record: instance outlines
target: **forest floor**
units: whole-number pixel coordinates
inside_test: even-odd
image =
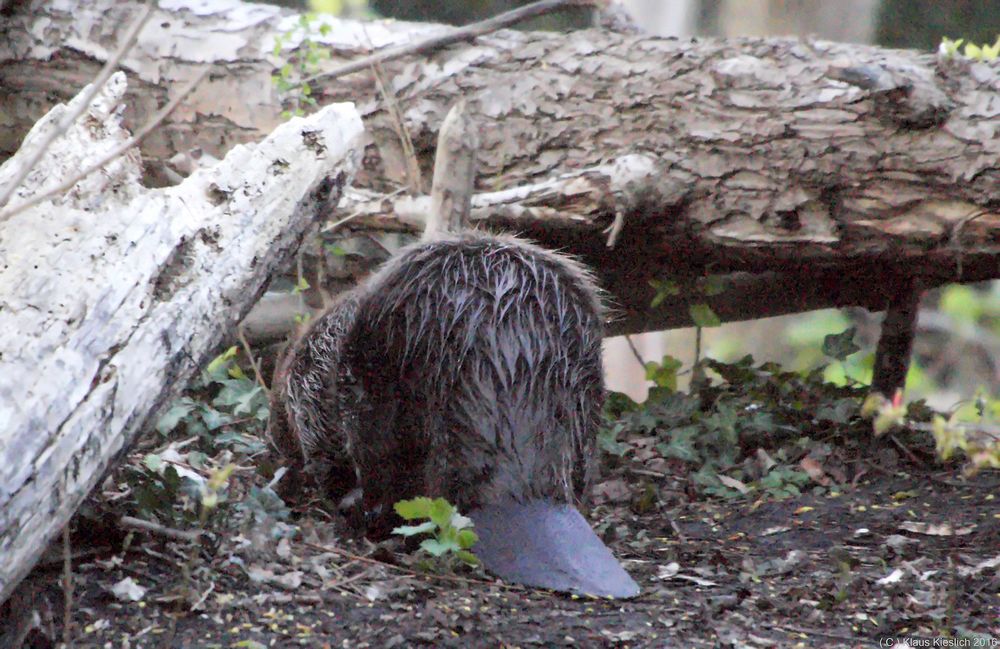
[[[726,499],[695,497],[684,481],[644,469],[627,454],[606,469],[590,519],[642,588],[641,596],[626,602],[573,597],[505,585],[469,568],[429,574],[398,544],[374,545],[362,539],[345,539],[342,522],[315,509],[294,517],[297,533],[277,542],[284,525],[273,522],[216,533],[198,549],[192,543],[146,534],[127,535],[116,523],[102,529],[96,518],[78,520],[72,543],[73,600],[69,608],[75,647],[605,647],[816,647],[920,646],[995,647],[1000,643],[1000,490],[997,472],[986,472],[968,481],[959,474],[898,464],[890,471],[860,460],[845,484],[789,498]],[[54,647],[63,637],[63,543],[58,543],[6,606],[7,628],[33,626],[23,646]]]

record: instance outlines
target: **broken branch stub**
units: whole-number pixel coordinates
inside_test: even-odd
[[[471,203],[474,190],[478,141],[475,122],[470,115],[465,101],[461,100],[450,109],[440,129],[436,151],[430,210],[423,235],[425,240],[443,232],[455,232],[469,225]]]

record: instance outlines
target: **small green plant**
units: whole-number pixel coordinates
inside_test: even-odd
[[[938,456],[946,462],[959,452],[967,457],[966,474],[971,475],[983,469],[1000,469],[1000,399],[994,398],[980,390],[975,399],[969,404],[958,407],[949,415],[930,413],[930,423],[925,423],[928,415],[921,402],[904,403],[902,392],[898,390],[891,401],[878,394],[872,394],[866,400],[861,411],[862,416],[871,420],[874,433],[879,436],[894,428],[908,427],[928,432],[933,436]]]
[[[665,354],[659,363],[651,361],[645,363],[645,376],[647,380],[652,382],[655,388],[672,392],[677,390],[678,377],[678,373],[682,366],[682,362],[678,359]]]
[[[236,361],[238,350],[234,345],[215,358],[188,387],[188,394],[174,402],[158,420],[156,428],[160,434],[166,436],[177,431],[198,437],[201,452],[211,453],[226,448],[249,455],[265,450],[259,437],[269,417],[268,395],[263,387],[248,377]]]
[[[453,556],[466,565],[475,566],[479,564],[479,560],[469,549],[478,541],[478,537],[472,529],[473,525],[471,519],[461,515],[452,504],[442,498],[417,497],[413,499],[400,501],[393,506],[396,512],[403,520],[412,521],[426,519],[421,524],[400,526],[394,529],[392,533],[406,537],[429,534],[420,544],[421,549],[436,558]]]
[[[628,454],[627,436],[655,437],[654,448],[664,458],[689,465],[692,480],[703,492],[726,498],[758,497],[761,493],[778,498],[796,495],[813,481],[798,465],[806,457],[823,454],[824,443],[817,441],[836,432],[862,435],[868,425],[859,415],[864,390],[856,386],[840,386],[824,381],[822,367],[807,374],[785,371],[773,363],[757,364],[748,356],[732,364],[709,359],[702,360],[707,379],[688,394],[671,388],[679,365],[668,357],[661,367],[648,367],[649,376],[658,382],[645,403],[636,404],[622,395],[610,394],[605,411],[605,424],[598,438],[601,449],[618,458]],[[850,332],[828,338],[826,348],[833,357],[851,354]]]
[[[312,95],[312,86],[306,79],[320,71],[321,62],[329,58],[329,50],[316,40],[316,35],[326,37],[332,28],[328,22],[318,22],[316,13],[305,13],[300,15],[295,27],[286,32],[275,37],[272,54],[280,58],[286,45],[298,41],[298,54],[291,60],[284,63],[272,77],[273,82],[289,107],[282,111],[281,116],[287,118],[304,115],[307,109],[317,106],[317,101]]]
[[[198,490],[198,485],[189,479],[183,479],[173,465],[161,466],[162,462],[160,456],[151,454],[144,458],[142,467],[129,474],[127,479],[132,485],[132,490],[138,510],[143,517],[160,521],[175,526],[181,524],[191,525],[197,523],[197,513],[194,505]],[[174,508],[177,503],[180,507]]]
[[[992,61],[997,60],[1000,55],[1000,34],[992,45],[985,44],[981,45],[977,45],[973,43],[965,43],[964,50],[959,50],[965,39],[953,40],[947,37],[943,37],[938,51],[943,56],[947,58],[954,58],[962,56],[968,59],[980,61]]]
[[[275,37],[272,54],[284,62],[271,78],[287,107],[281,114],[284,119],[301,116],[317,105],[309,79],[322,71],[322,63],[330,57],[328,47],[320,41],[331,33],[334,25],[322,18],[323,14],[338,16],[348,14],[356,17],[373,15],[369,9],[366,0],[310,0],[308,7],[309,11],[300,15],[292,28]],[[286,47],[296,51],[285,60]]]
[[[224,487],[232,470],[224,471],[233,454],[248,456],[259,454],[265,447],[260,438],[269,415],[267,392],[248,377],[236,362],[237,348],[231,347],[211,361],[189,386],[185,395],[173,403],[157,421],[156,428],[166,443],[160,450],[144,454],[141,463],[125,465],[123,476],[133,495],[135,508],[141,516],[177,527],[184,527],[203,524],[202,515],[207,516],[214,522],[231,514]],[[170,441],[181,437],[184,441]]]
[[[685,282],[683,285],[673,280],[650,280],[650,286],[655,289],[655,293],[650,305],[654,309],[658,307],[669,297],[677,296],[684,292],[702,298],[718,295],[725,291],[725,286],[721,276],[711,275],[689,282]],[[722,322],[707,303],[699,301],[690,304],[688,308],[689,315],[696,327],[703,328],[718,327]]]

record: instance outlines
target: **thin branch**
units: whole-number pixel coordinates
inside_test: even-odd
[[[63,591],[64,597],[63,642],[66,647],[72,647],[73,582],[71,542],[70,533],[70,525],[68,521],[63,528],[62,540],[63,550]]]
[[[366,210],[360,209],[355,211],[333,223],[325,225],[321,228],[320,232],[327,233],[335,230],[341,226],[358,217],[370,215]],[[378,200],[390,200],[408,191],[408,187],[401,187],[389,193],[381,196]]]
[[[208,74],[210,67],[206,66],[162,109],[156,114],[131,138],[114,149],[102,158],[66,181],[13,207],[0,212],[0,223],[19,213],[52,197],[68,190],[87,176],[103,167],[137,145],[174,110],[177,106],[204,78]]]
[[[406,127],[403,113],[395,96],[386,84],[384,70],[380,64],[372,64],[372,70],[378,90],[382,96],[391,119],[393,128],[399,140],[406,163],[406,171],[409,188],[412,193],[419,194],[423,192],[423,182],[418,158],[412,140]]]
[[[119,524],[124,528],[155,534],[169,539],[194,543],[198,541],[204,533],[202,530],[179,530],[174,528],[166,527],[156,523],[128,516],[122,516],[119,520]]]
[[[798,626],[790,625],[765,625],[769,628],[787,632],[841,641],[851,644],[859,643],[864,639],[857,636],[853,636],[828,632],[815,629],[810,629]]]
[[[53,142],[67,131],[83,112],[89,109],[91,102],[101,90],[127,52],[133,47],[140,32],[152,15],[157,5],[152,2],[145,6],[143,13],[132,25],[118,48],[108,60],[90,85],[89,89],[83,94],[75,111],[67,112],[42,140],[32,155],[28,158],[10,184],[0,192],[0,206],[6,205],[17,189],[40,160]],[[6,213],[0,213],[0,222],[10,215]]]
[[[353,553],[335,546],[317,544],[306,541],[301,544],[306,547],[325,552],[331,552],[337,554],[353,561],[379,566],[400,572],[412,577],[448,581],[469,584],[475,584],[502,588],[506,590],[526,592],[530,589],[520,585],[483,579],[469,578],[456,575],[448,575],[419,572],[406,566],[389,563]]]
[[[386,48],[360,60],[350,62],[331,71],[308,77],[299,84],[313,84],[317,81],[331,81],[342,76],[363,70],[373,65],[380,64],[408,55],[429,52],[456,43],[467,41],[529,19],[572,7],[595,7],[603,3],[598,0],[540,0],[534,3],[493,17],[415,42]]]
[[[263,388],[265,392],[269,392],[268,388],[263,378],[256,359],[253,353],[250,345],[245,335],[242,324],[237,327],[237,335],[247,355],[253,370],[256,379],[261,388]]]
[[[616,244],[624,225],[624,212],[620,209],[616,209],[614,219],[612,223],[604,232],[608,234],[608,237],[606,245],[607,248],[614,248]]]
[[[645,370],[645,362],[637,348],[635,346],[629,334],[624,336],[628,346],[641,367]]]

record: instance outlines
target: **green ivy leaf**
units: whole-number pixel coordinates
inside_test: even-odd
[[[661,442],[656,445],[657,450],[665,457],[679,459],[686,462],[697,462],[699,458],[696,446],[701,431],[700,427],[692,425],[673,429],[668,432],[669,441],[665,443]]]
[[[412,520],[420,518],[430,518],[431,504],[431,499],[426,497],[418,497],[410,500],[403,500],[399,501],[394,504],[394,509],[399,516],[405,520]]]
[[[226,413],[215,410],[211,408],[203,408],[199,414],[207,429],[210,431],[216,430],[232,422],[231,416]]]
[[[718,295],[724,292],[726,287],[724,275],[711,275],[704,278],[701,285],[704,295],[709,296],[713,296]]]
[[[461,529],[457,535],[457,542],[460,548],[467,549],[473,546],[479,539],[478,535],[471,529]]]
[[[436,498],[431,503],[428,517],[443,529],[450,526],[452,518],[455,513],[455,509],[448,501],[443,498]]]
[[[456,552],[461,549],[455,542],[441,541],[434,539],[426,539],[421,542],[420,547],[433,556],[438,557],[442,556],[446,553],[451,552]]]
[[[211,361],[204,372],[215,380],[223,379],[227,377],[229,364],[238,354],[238,347],[232,346]],[[214,378],[219,376],[219,379]]]
[[[471,519],[456,512],[451,516],[450,526],[457,530],[461,530],[472,527],[473,523]]]
[[[419,525],[411,526],[399,526],[393,529],[392,533],[408,537],[419,534],[432,532],[437,529],[437,525],[432,521],[427,521]]]
[[[617,441],[617,433],[621,428],[617,425],[613,428],[602,428],[598,433],[598,446],[605,452],[615,456],[622,457],[628,450],[627,446]]]
[[[856,398],[843,398],[819,407],[816,411],[816,418],[820,420],[824,420],[840,424],[847,424],[851,419],[859,414],[859,404]]]
[[[156,429],[160,434],[165,435],[173,430],[178,426],[180,422],[188,417],[196,405],[191,399],[185,398],[174,403],[158,420],[156,425]]]
[[[677,283],[670,280],[661,280],[653,279],[649,283],[656,291],[655,295],[650,305],[652,309],[660,306],[667,297],[679,295],[680,289]]]
[[[662,359],[660,363],[650,362],[645,363],[646,379],[652,381],[656,386],[669,389],[674,392],[677,388],[677,372],[683,366],[681,361],[669,355],[665,355]]]
[[[689,313],[695,325],[699,327],[706,328],[716,327],[721,325],[721,321],[708,304],[702,303],[697,304],[693,304],[689,306]]]
[[[206,468],[208,456],[204,453],[199,451],[192,451],[187,454],[187,461],[194,469],[202,469]]]
[[[480,563],[479,559],[472,553],[467,550],[459,550],[455,552],[456,557],[464,563],[470,566],[474,567],[479,565]]]
[[[822,348],[823,355],[842,361],[861,349],[853,341],[856,331],[856,327],[851,327],[838,334],[830,334],[824,337]]]

